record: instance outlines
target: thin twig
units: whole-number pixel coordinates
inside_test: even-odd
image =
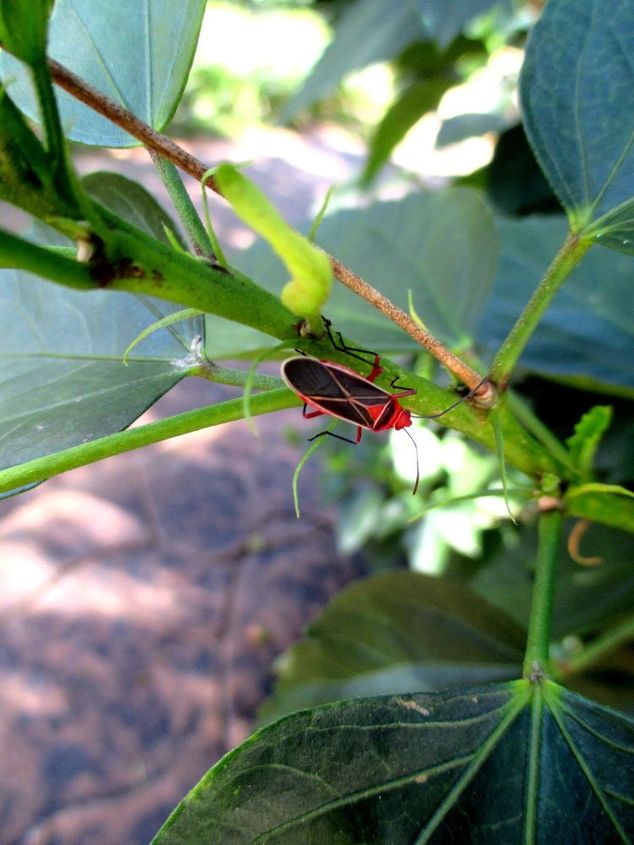
[[[49,65],[53,81],[71,95],[102,115],[140,141],[149,149],[165,158],[199,182],[208,170],[206,165],[188,153],[166,136],[157,132],[137,118],[129,111],[101,93],[56,61],[49,58]],[[424,330],[404,312],[355,273],[332,256],[328,255],[335,277],[342,283],[371,304],[399,326],[459,379],[472,391],[477,404],[483,407],[489,407],[495,402],[495,391],[492,385],[428,332]],[[212,176],[207,176],[206,185],[218,194],[222,195]]]

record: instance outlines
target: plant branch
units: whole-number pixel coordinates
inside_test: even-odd
[[[535,579],[523,671],[523,676],[530,680],[537,680],[548,671],[550,660],[549,652],[550,644],[553,600],[556,570],[560,546],[563,516],[559,509],[552,509],[540,515]]]
[[[186,412],[169,418],[119,432],[11,467],[0,472],[0,493],[12,492],[81,466],[158,442],[220,424],[243,418],[243,401],[241,397],[210,406]],[[294,406],[299,404],[299,399],[284,386],[255,396],[251,400],[251,414],[256,415],[264,414]]]
[[[48,278],[67,287],[82,290],[95,290],[96,282],[91,276],[88,265],[80,262],[57,251],[34,244],[0,229],[0,267],[18,269],[33,273],[44,278]]]
[[[575,235],[569,234],[562,247],[553,260],[545,275],[497,353],[491,367],[490,376],[493,382],[504,389],[509,382],[513,369],[542,316],[549,306],[554,296],[573,269],[589,249],[593,242],[589,239],[581,240]]]
[[[198,181],[203,179],[208,167],[181,148],[170,139],[152,129],[127,110],[99,92],[55,60],[49,59],[49,65],[53,81],[76,98],[107,118],[143,143],[148,149],[170,161]],[[491,384],[482,381],[482,377],[428,332],[422,329],[403,311],[397,307],[355,273],[332,256],[328,256],[335,276],[341,282],[370,303],[398,325],[456,376],[474,393],[474,397],[481,407],[491,407],[495,400],[495,391]],[[207,175],[206,184],[218,194],[222,195],[212,176]]]

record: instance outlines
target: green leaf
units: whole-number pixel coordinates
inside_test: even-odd
[[[574,232],[593,236],[603,245],[629,253],[634,253],[634,67],[632,63],[634,48],[634,5],[628,2],[612,3],[607,14],[603,0],[550,0],[529,38],[520,84],[526,131],[540,163],[568,214]]]
[[[122,358],[125,349],[148,325],[178,309],[177,305],[147,297],[134,297],[106,290],[88,294],[64,288],[15,270],[0,270],[0,468],[6,468],[125,428],[187,374],[196,361],[197,340],[202,334],[202,319],[187,321],[146,338],[125,367]],[[174,228],[172,221],[149,194],[136,184],[115,174],[97,173],[83,179],[90,193],[123,217],[163,241],[167,240],[164,227]],[[39,229],[34,240],[50,244],[57,236]]]
[[[413,83],[398,95],[380,122],[370,141],[370,153],[361,179],[365,184],[369,183],[388,159],[393,149],[415,123],[426,113],[436,108],[442,96],[454,82],[448,78],[428,79]]]
[[[31,0],[27,3],[22,0],[2,0],[0,7],[0,42],[17,57],[29,65],[33,65],[43,60],[46,53],[46,42],[48,19],[53,0]]]
[[[464,31],[467,24],[475,18],[494,8],[501,8],[510,13],[513,6],[512,0],[470,0],[466,2],[462,0],[416,0],[421,18],[428,33],[440,47],[445,47],[459,34]]]
[[[387,14],[384,0],[358,0],[346,9],[337,25],[334,38],[313,69],[301,90],[291,101],[284,112],[283,119],[288,120],[299,112],[331,94],[345,75],[374,63],[392,58],[398,55],[407,44],[423,36],[423,26],[414,6],[409,0],[392,0]]]
[[[566,493],[565,500],[568,514],[598,522],[624,530],[634,532],[634,493],[617,485],[607,485],[592,483],[570,488]]]
[[[630,316],[632,271],[631,258],[604,250],[591,250],[571,275],[540,322],[520,360],[520,366],[529,371],[569,381],[588,388],[634,396],[634,358],[631,353],[634,329]],[[533,292],[565,238],[567,229],[563,218],[551,216],[499,221],[497,225],[500,237],[501,253],[495,285],[478,332],[479,341],[493,354],[497,350]]]
[[[222,164],[215,170],[214,177],[222,194],[231,205],[237,215],[267,241],[285,265],[291,276],[281,293],[282,302],[295,314],[304,317],[312,317],[319,314],[328,297],[332,282],[332,272],[329,259],[322,250],[315,246],[306,238],[290,227],[262,192],[235,167],[229,164]]]
[[[516,676],[520,671],[525,633],[502,612],[492,607],[459,582],[412,572],[393,572],[372,577],[353,584],[337,595],[318,619],[309,626],[303,639],[286,653],[274,695],[264,705],[261,714],[267,721],[297,709],[353,696],[437,689],[450,685],[460,686]]]
[[[124,367],[122,356],[125,348],[147,325],[172,307],[167,303],[130,297],[107,291],[84,294],[54,285],[18,271],[0,270],[0,434],[0,467],[5,468],[125,428],[185,375],[193,362],[190,350],[192,326],[172,327],[170,332],[158,332],[144,341],[141,351]]]
[[[508,126],[509,118],[496,112],[475,112],[462,114],[443,120],[436,139],[436,147],[441,148],[461,142],[472,137],[478,137],[493,132],[500,132]]]
[[[150,3],[96,3],[91,0],[56,0],[50,24],[48,53],[98,90],[157,130],[163,130],[173,114],[182,94],[194,54],[205,5],[204,0],[154,0]],[[66,93],[58,91],[62,122],[70,138],[83,143],[115,147],[137,145],[137,140]],[[18,105],[30,118],[37,119],[38,115],[30,85],[20,64],[4,54],[0,64],[1,74]],[[12,0],[18,5],[32,7],[21,0]]]
[[[630,797],[634,773],[634,721],[548,682],[543,687],[520,681],[450,693],[399,695],[340,702],[289,716],[255,734],[211,769],[172,814],[153,841],[154,845],[213,845],[217,843],[337,843],[343,845],[374,842],[395,845],[429,842],[485,842],[489,845],[540,842],[627,842],[634,834],[634,814]]]
[[[613,410],[611,406],[594,406],[590,411],[586,412],[575,426],[573,435],[567,439],[566,443],[570,450],[571,458],[584,477],[589,478],[592,474],[595,454],[602,437],[609,427],[613,416]]]
[[[170,238],[166,233],[167,229],[181,248],[185,248],[184,242],[173,220],[151,194],[136,182],[117,173],[106,171],[96,171],[84,176],[81,180],[83,186],[90,196],[130,223],[164,243],[170,243]]]

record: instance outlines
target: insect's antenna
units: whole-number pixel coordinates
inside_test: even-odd
[[[418,488],[420,475],[419,466],[419,458],[417,445],[415,440],[410,433],[405,427],[403,430],[405,432],[412,442],[415,450],[416,460],[416,477],[412,495],[416,494]]]
[[[459,399],[441,412],[431,415],[419,415],[411,414],[412,417],[426,419],[435,419],[441,417],[472,397],[488,379],[486,375],[479,383],[464,396]]]

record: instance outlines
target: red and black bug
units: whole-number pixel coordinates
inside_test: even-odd
[[[302,355],[288,359],[282,363],[281,374],[287,386],[304,401],[303,415],[307,420],[324,414],[349,422],[357,427],[355,440],[325,430],[308,439],[313,440],[326,434],[358,445],[364,429],[376,432],[392,429],[405,429],[412,424],[412,413],[401,406],[399,399],[416,394],[416,389],[405,388],[393,394],[375,384],[375,380],[383,371],[378,354],[368,350],[346,346],[339,331],[336,340],[332,333],[330,321],[323,319],[333,347],[365,363],[369,363],[362,355],[373,355],[372,371],[365,377],[341,364]],[[473,391],[441,412],[424,418],[432,419],[442,416],[472,395]],[[418,452],[414,438],[406,431],[414,446],[416,454],[416,478],[413,490],[415,495],[419,483]],[[390,386],[397,387],[395,378]]]

